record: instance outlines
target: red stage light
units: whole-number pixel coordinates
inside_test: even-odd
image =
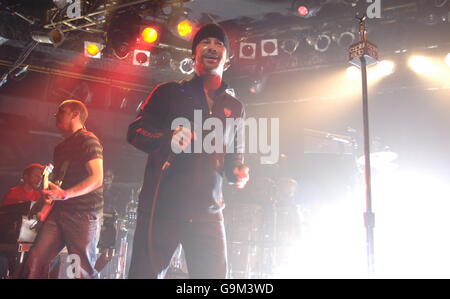
[[[153,27],[147,27],[142,31],[141,35],[142,39],[146,42],[151,44],[155,42],[158,38],[158,30]]]
[[[300,5],[302,6],[299,6],[297,10],[299,15],[303,17],[304,17],[308,16],[309,12],[309,10],[306,6]]]
[[[148,56],[144,53],[142,52],[140,52],[136,54],[136,61],[140,63],[140,64],[144,64],[148,60]]]

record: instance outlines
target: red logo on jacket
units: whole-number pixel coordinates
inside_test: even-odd
[[[229,109],[228,108],[224,108],[224,113],[226,117],[230,117],[232,113],[233,112]]]

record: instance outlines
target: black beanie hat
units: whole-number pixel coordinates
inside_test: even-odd
[[[227,55],[229,52],[229,43],[227,35],[221,27],[215,24],[211,23],[212,24],[207,24],[200,28],[199,30],[194,37],[192,45],[192,55],[196,56],[195,55],[195,50],[197,46],[200,41],[206,38],[212,37],[216,38],[224,43],[224,45],[227,50]]]

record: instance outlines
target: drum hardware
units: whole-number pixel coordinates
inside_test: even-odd
[[[129,266],[130,260],[131,245],[132,239],[136,225],[137,217],[137,212],[138,202],[136,196],[139,193],[132,189],[130,202],[127,204],[124,217],[116,217],[114,222],[116,235],[114,245],[115,251],[108,267],[110,273],[105,273],[106,277],[103,278],[116,278],[123,279],[127,277],[127,270]]]
[[[226,219],[228,226],[227,231],[229,239],[229,251],[230,270],[229,277],[234,278],[269,278],[273,277],[275,269],[281,261],[280,255],[287,251],[286,249],[293,245],[296,240],[296,231],[301,229],[296,227],[301,225],[299,211],[294,199],[298,188],[298,183],[291,178],[282,178],[276,181],[269,178],[256,178],[253,182],[253,186],[249,187],[247,199],[234,199],[229,206],[230,213]],[[264,194],[264,198],[257,196]]]
[[[165,278],[170,279],[178,279],[189,278],[188,269],[187,270],[187,265],[184,254],[183,249],[181,244],[179,244],[176,249],[172,257],[169,268],[166,273]]]
[[[374,169],[380,171],[387,171],[395,169],[399,165],[393,163],[399,156],[396,152],[390,151],[388,147],[387,149],[378,152],[374,152],[370,154],[371,166]],[[364,172],[365,160],[365,156],[363,155],[357,159],[357,165],[360,172]]]

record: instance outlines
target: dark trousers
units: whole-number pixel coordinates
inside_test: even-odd
[[[223,221],[199,222],[172,221],[170,220],[159,220],[154,224],[153,243],[153,249],[150,255],[151,263],[154,267],[153,278],[163,278],[169,266],[172,257],[179,243],[182,244],[185,255],[190,278],[199,279],[222,279],[226,278],[227,272],[227,255],[225,230]]]
[[[66,245],[69,254],[70,260],[74,262],[67,271],[69,278],[92,278],[96,276],[96,272],[94,268],[96,257],[97,246],[100,230],[101,212],[62,211],[58,209],[54,209],[47,220],[41,228],[27,259],[24,271],[23,276],[27,278],[49,278],[49,266],[51,262]]]
[[[5,256],[0,255],[0,279],[2,279],[6,278],[8,272],[9,264],[8,258]]]

